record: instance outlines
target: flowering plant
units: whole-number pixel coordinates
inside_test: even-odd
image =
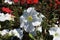
[[[0,40],[60,40],[60,1],[58,0],[2,0],[0,6],[1,4],[0,9]]]

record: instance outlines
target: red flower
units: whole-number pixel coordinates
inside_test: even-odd
[[[60,0],[55,0],[56,4],[60,5]]]
[[[38,0],[27,0],[27,4],[37,4],[38,2]]]
[[[25,4],[26,2],[26,0],[20,0],[21,5]]]
[[[54,6],[55,9],[57,9],[60,1],[59,0],[55,0],[55,4],[54,5],[52,4],[52,0],[50,0],[49,6],[51,7]]]
[[[33,0],[33,3],[36,4],[38,3],[38,0]]]
[[[13,0],[15,4],[16,2],[17,4],[18,0]]]
[[[26,4],[37,4],[38,2],[38,0],[20,0],[21,5]]]
[[[13,10],[8,9],[10,8],[2,7],[2,11],[9,13],[13,12],[11,11]]]
[[[27,0],[27,4],[33,4],[33,0]]]

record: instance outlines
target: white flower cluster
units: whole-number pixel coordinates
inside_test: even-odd
[[[23,15],[21,16],[20,17],[20,28],[24,29],[23,30],[19,29],[15,29],[8,31],[10,30],[5,29],[1,31],[0,32],[1,35],[3,36],[7,34],[8,32],[9,35],[13,35],[18,37],[18,38],[22,39],[23,35],[23,31],[25,30],[25,31],[30,33],[34,35],[36,32],[35,28],[36,29],[36,26],[39,26],[37,29],[38,31],[42,32],[42,27],[39,25],[41,25],[42,20],[43,22],[42,18],[46,17],[42,14],[36,11],[34,7],[29,7],[28,9],[23,11]],[[0,21],[10,20],[14,20],[14,16],[11,15],[7,13],[6,14],[2,13],[0,13]]]
[[[22,39],[23,35],[23,30],[19,29],[14,29],[9,31],[8,29],[3,29],[5,30],[0,31],[0,35],[3,36],[7,34],[9,34],[11,37],[11,35],[16,36],[20,39]]]
[[[4,14],[5,13],[0,13],[0,21],[3,21],[1,22],[8,20],[10,20],[14,21],[14,16],[8,13]]]
[[[14,3],[10,0],[4,0],[4,3],[7,3],[11,5],[12,4]]]

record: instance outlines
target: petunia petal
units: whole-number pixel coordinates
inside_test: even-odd
[[[42,23],[38,21],[34,22],[32,22],[32,25],[34,26],[38,26]]]
[[[5,29],[1,31],[1,35],[3,36],[9,32],[9,30]]]
[[[60,40],[60,37],[54,37],[53,40]]]
[[[37,31],[42,32],[42,27],[41,26],[37,28]]]
[[[27,32],[31,32],[35,30],[34,26],[30,23],[25,23],[24,28],[25,31]]]

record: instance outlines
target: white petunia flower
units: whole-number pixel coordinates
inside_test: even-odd
[[[52,27],[52,29],[51,27],[49,31],[50,35],[53,35],[53,40],[60,40],[60,27]]]
[[[9,35],[13,35],[18,37],[18,38],[22,39],[23,35],[23,30],[19,29],[14,29],[10,31],[9,34]]]
[[[42,21],[42,17],[38,17],[38,13],[39,14],[35,9],[34,7],[30,7],[26,10],[24,10],[23,15],[20,17],[20,21],[21,25],[20,26],[22,29],[23,27],[26,32],[31,32],[35,30],[35,27],[33,26],[39,26],[40,25]],[[41,16],[41,15],[40,14],[40,16]]]
[[[0,34],[3,36],[5,35],[10,31],[6,29],[5,29],[1,31],[0,30]]]
[[[54,37],[53,40],[60,40],[60,37]]]
[[[14,21],[15,16],[12,15],[8,13],[4,14],[5,13],[0,13],[0,21],[5,22],[3,21],[10,20]]]
[[[10,14],[6,13],[8,14],[5,14],[5,18],[6,20],[10,20],[14,21],[14,16]]]
[[[13,2],[10,0],[4,0],[4,3],[7,3],[11,5]]]
[[[0,21],[5,21],[6,20],[4,14],[5,13],[0,13]]]

